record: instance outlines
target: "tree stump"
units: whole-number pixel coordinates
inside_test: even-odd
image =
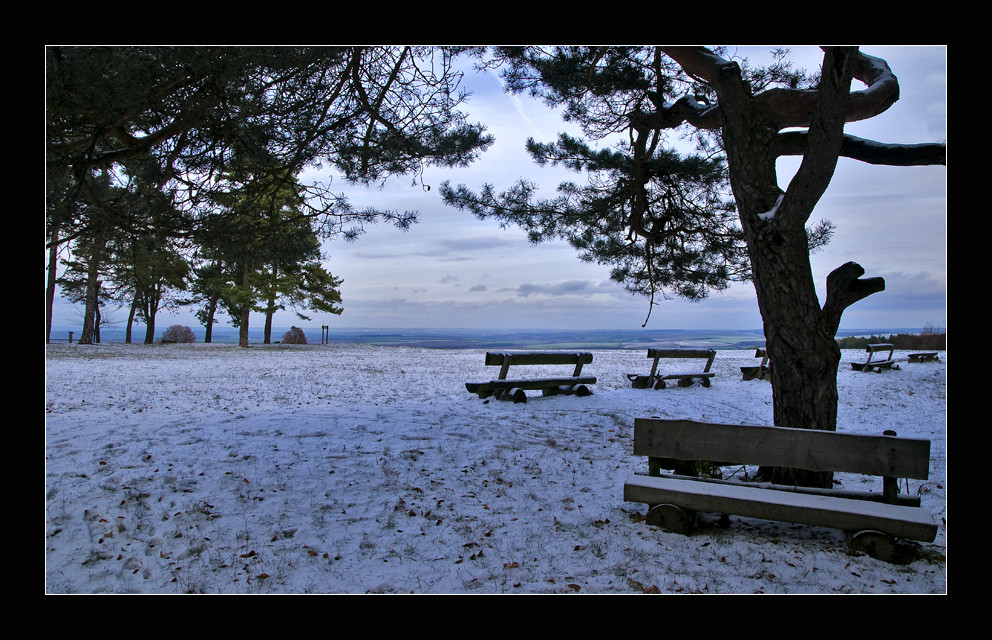
[[[659,527],[670,532],[688,535],[692,532],[695,522],[695,512],[686,510],[678,506],[669,504],[652,505],[645,518],[646,524]]]
[[[849,545],[853,550],[863,552],[876,559],[887,562],[890,562],[894,555],[895,551],[895,541],[892,536],[878,531],[870,530],[866,530],[857,532],[850,536]]]

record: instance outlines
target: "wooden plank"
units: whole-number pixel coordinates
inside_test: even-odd
[[[884,350],[893,351],[894,349],[893,345],[888,343],[880,343],[876,344],[869,344],[866,348],[866,352],[871,353]]]
[[[626,374],[636,388],[647,388],[654,385],[655,380],[701,378],[714,376],[709,372],[716,355],[716,351],[712,349],[699,350],[695,349],[661,349],[653,348],[647,350],[647,358],[653,360],[651,371],[647,376],[638,376],[634,374]],[[690,373],[659,375],[658,371],[659,359],[707,359],[706,365],[701,373]]]
[[[488,383],[488,387],[494,390],[499,389],[503,389],[518,388],[532,390],[557,387],[568,387],[583,384],[595,384],[597,380],[595,377],[562,377],[559,378],[509,379],[499,380],[495,380]]]
[[[767,482],[751,481],[746,481],[739,479],[729,479],[705,477],[667,473],[638,473],[635,475],[652,475],[662,477],[669,477],[687,480],[701,480],[707,482],[738,485],[742,484],[751,487],[798,493],[807,493],[815,495],[823,495],[862,500],[917,507],[921,506],[921,496],[903,493],[895,495],[894,500],[888,498],[883,493],[843,489],[832,489],[799,486],[793,485],[789,486]]]
[[[647,358],[697,358],[708,359],[714,351],[709,349],[705,350],[681,349],[660,349],[652,348],[647,351]]]
[[[584,352],[534,351],[528,352],[486,352],[485,365],[502,365],[507,359],[511,365],[544,365],[567,364],[590,364],[593,360],[593,353]]]
[[[666,420],[655,418],[636,418],[633,454],[680,460],[716,460],[736,464],[797,468],[815,471],[838,471],[900,478],[927,479],[929,475],[929,458],[930,444],[929,440],[842,433],[828,431],[779,427],[703,423],[687,420]]]
[[[869,370],[878,367],[880,372],[882,367],[891,367],[894,362],[892,356],[894,351],[893,344],[868,344],[865,351],[869,354],[863,370]],[[888,354],[883,361],[873,361],[874,355],[881,351],[888,351]]]
[[[701,350],[685,349],[648,349],[647,353],[647,357],[655,360],[656,365],[658,359],[692,358],[705,359],[708,361],[703,371],[709,371],[715,358],[716,352],[712,349]]]
[[[492,394],[492,387],[490,382],[469,382],[465,384],[467,390],[472,393],[485,394]]]
[[[929,542],[935,540],[937,529],[932,516],[926,509],[828,496],[778,491],[770,489],[664,477],[634,476],[624,484],[624,500],[650,504],[672,504],[694,511],[734,514],[740,516],[838,528],[846,531],[877,530],[899,537]]]

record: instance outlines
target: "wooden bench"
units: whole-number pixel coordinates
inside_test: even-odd
[[[899,369],[892,357],[894,350],[893,344],[868,344],[865,351],[869,354],[866,363],[851,363],[852,369],[859,371],[869,372],[874,370],[880,373],[884,369]],[[876,354],[885,351],[889,353],[881,360],[873,360]]]
[[[916,362],[939,361],[938,354],[937,352],[923,352],[921,353],[914,353],[908,354],[908,361],[911,363]]]
[[[649,456],[649,475],[635,475],[624,484],[624,501],[651,504],[645,522],[681,534],[691,534],[698,511],[844,529],[853,548],[884,560],[891,560],[896,537],[929,542],[936,538],[937,527],[930,512],[920,506],[919,496],[898,495],[897,478],[928,479],[930,444],[929,440],[853,434],[794,428],[716,424],[653,418],[635,420],[634,455]],[[794,487],[706,478],[687,474],[685,466],[698,469],[703,461],[714,467],[753,465],[883,476],[882,487],[879,493]],[[675,469],[683,475],[661,474],[661,469]]]
[[[715,375],[709,371],[717,353],[712,349],[701,350],[685,349],[648,349],[647,358],[653,359],[651,371],[649,375],[627,374],[633,388],[644,389],[652,387],[656,389],[662,389],[666,387],[666,380],[677,380],[678,386],[685,387],[691,386],[694,379],[699,379],[704,387],[710,387],[710,379]],[[678,358],[706,359],[706,363],[702,372],[696,373],[677,373],[662,375],[658,373],[659,359],[676,359]]]
[[[768,363],[768,356],[765,349],[758,347],[755,352],[755,358],[762,358],[760,365],[756,366],[750,366],[740,367],[742,374],[742,380],[745,381],[756,379],[770,379],[770,369]]]
[[[541,390],[544,396],[563,394],[573,394],[579,396],[588,396],[592,393],[588,386],[596,383],[596,377],[580,376],[583,365],[591,363],[593,359],[593,354],[586,352],[534,351],[527,352],[486,352],[485,364],[489,366],[501,366],[497,379],[488,382],[466,383],[467,390],[484,398],[494,396],[498,399],[508,399],[517,402],[526,402],[525,390]],[[574,365],[572,376],[526,379],[506,379],[510,365]]]

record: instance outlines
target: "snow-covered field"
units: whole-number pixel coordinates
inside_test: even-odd
[[[757,365],[752,351],[718,351],[712,387],[631,390],[624,373],[648,373],[644,350],[599,351],[583,371],[599,377],[592,396],[543,397],[533,391],[527,404],[482,400],[465,390],[464,382],[494,379],[498,370],[484,365],[484,351],[341,345],[282,345],[47,345],[46,350],[46,592],[51,593],[407,593],[509,594],[604,593],[946,593],[946,351],[938,363],[908,364],[904,352],[895,352],[901,368],[879,374],[852,371],[849,362],[865,360],[863,351],[845,352],[839,371],[839,431],[877,434],[887,429],[932,440],[930,480],[908,483],[941,527],[934,544],[909,543],[910,561],[891,565],[848,550],[841,531],[735,518],[726,529],[705,521],[692,537],[662,532],[643,523],[644,505],[623,502],[623,480],[647,466],[630,451],[634,417],[651,415],[731,423],[771,424],[771,387],[766,381],[741,381],[739,366]],[[838,475],[845,488],[865,485],[866,478]],[[519,377],[540,375],[540,368],[527,367]]]

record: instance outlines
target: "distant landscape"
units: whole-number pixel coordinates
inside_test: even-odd
[[[654,329],[632,330],[511,330],[441,329],[376,329],[340,328],[329,330],[330,343],[358,343],[385,346],[403,346],[445,349],[614,349],[677,348],[750,349],[765,344],[762,330],[674,330]],[[859,329],[838,331],[838,338],[920,334],[921,328],[892,328],[888,329]],[[222,344],[238,343],[238,330],[230,327],[214,327],[212,342]],[[68,342],[69,332],[73,330],[73,341],[78,340],[79,328],[54,327],[51,334],[53,343]],[[101,342],[124,342],[124,330],[112,327],[101,329]],[[321,327],[304,327],[308,344],[321,344]],[[249,330],[249,344],[263,344],[262,328]],[[273,341],[277,341],[290,327],[279,327],[272,330]],[[203,340],[203,327],[191,327],[199,342]],[[141,343],[144,333],[143,329],[134,333],[133,342]]]

